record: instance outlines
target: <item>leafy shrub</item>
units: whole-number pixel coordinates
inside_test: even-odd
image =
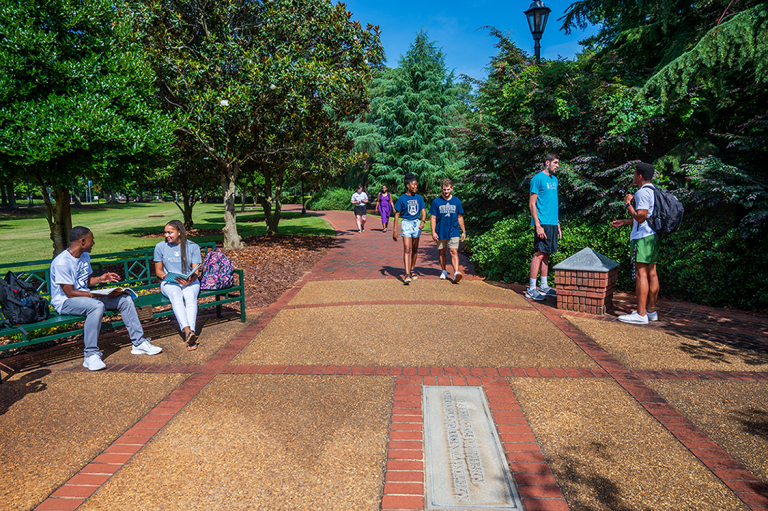
[[[491,230],[469,242],[472,261],[484,276],[492,280],[527,282],[533,250],[533,231],[528,214],[519,214],[496,223]],[[550,257],[550,268],[586,247],[590,247],[604,255],[620,263],[622,268],[628,267],[630,258],[628,249],[629,229],[618,230],[611,227],[608,222],[592,224],[582,220],[562,224],[563,237],[559,242],[558,252]],[[622,284],[632,286],[629,274]],[[552,278],[555,271],[550,271]]]
[[[765,309],[768,305],[768,289],[762,284],[768,280],[768,258],[763,257],[768,251],[768,238],[744,238],[739,228],[732,227],[739,219],[717,218],[689,215],[680,231],[662,237],[660,261],[658,268],[662,296],[679,298],[713,306],[726,306],[744,309]],[[533,232],[528,214],[519,214],[496,223],[492,229],[484,234],[468,241],[472,261],[482,275],[489,279],[513,282],[527,282],[533,248]],[[563,233],[558,252],[550,258],[550,267],[588,246],[620,264],[618,289],[634,291],[634,283],[631,279],[631,260],[629,246],[629,228],[613,229],[608,223],[579,219],[562,224]]]
[[[325,210],[337,210],[350,211],[354,208],[350,201],[354,190],[341,188],[328,188],[319,191],[313,196],[311,201],[306,204],[307,208],[318,211]]]

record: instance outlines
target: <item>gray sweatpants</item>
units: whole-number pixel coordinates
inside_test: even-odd
[[[85,346],[84,353],[86,358],[91,355],[99,352],[97,341],[101,328],[102,318],[105,310],[115,310],[119,311],[133,345],[138,346],[144,342],[144,332],[137,314],[132,298],[127,294],[122,294],[116,297],[78,297],[68,298],[61,306],[59,313],[63,315],[81,315],[86,316],[84,328],[84,342]]]

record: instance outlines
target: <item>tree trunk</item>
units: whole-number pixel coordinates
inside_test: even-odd
[[[185,229],[188,230],[192,229],[193,227],[192,211],[195,203],[191,200],[190,195],[186,193],[182,193],[183,206],[179,204],[178,199],[174,202],[181,211],[183,215],[183,221]]]
[[[15,198],[13,182],[9,182],[7,183],[6,184],[6,193],[8,197],[8,204],[11,208],[16,209],[17,205]]]
[[[52,203],[48,193],[43,193],[50,231],[50,238],[53,243],[53,257],[55,257],[61,252],[67,248],[69,233],[72,229],[72,225],[69,192],[67,188],[59,185],[53,185],[53,192],[55,199],[55,204]],[[44,191],[47,187],[43,182],[41,176],[35,176]]]
[[[1,203],[2,207],[4,207],[8,206],[8,202],[5,183],[3,183],[0,187]]]
[[[222,189],[224,197],[224,204],[225,208],[224,217],[224,221],[225,225],[223,229],[224,240],[223,247],[228,250],[243,248],[243,244],[237,230],[235,204],[236,182],[239,172],[239,166],[226,163],[222,165],[221,169],[222,175]]]
[[[272,167],[268,163],[264,163],[262,167],[265,180],[264,189],[264,196],[258,199],[264,210],[267,232],[267,236],[277,236],[279,229],[279,223],[281,215],[281,196],[285,170],[280,167]]]

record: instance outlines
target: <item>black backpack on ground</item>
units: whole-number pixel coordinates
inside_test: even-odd
[[[9,271],[4,279],[0,280],[0,307],[5,318],[3,326],[8,326],[32,323],[45,320],[49,317],[49,307],[48,300],[40,296],[33,286],[24,281],[15,274]]]
[[[684,214],[684,208],[681,202],[675,196],[665,189],[658,187],[645,184],[642,188],[649,186],[654,190],[654,212],[646,219],[649,225],[657,234],[667,234],[677,231],[681,225]]]

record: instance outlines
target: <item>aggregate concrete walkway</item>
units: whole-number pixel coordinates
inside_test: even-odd
[[[156,326],[153,337],[166,351],[155,357],[130,356],[130,343],[119,334],[101,342],[108,368],[96,374],[82,370],[80,346],[5,362],[16,370],[0,387],[0,508],[54,510],[89,509],[282,509],[397,510],[426,508],[422,392],[427,385],[483,387],[525,510],[551,510],[768,509],[768,321],[762,317],[678,303],[662,303],[661,321],[648,327],[625,326],[613,318],[561,313],[550,303],[530,303],[519,288],[481,281],[463,256],[461,262],[466,277],[458,284],[440,280],[435,244],[424,235],[417,280],[408,286],[402,284],[402,247],[370,217],[365,233],[356,233],[352,213],[330,212],[321,214],[336,228],[339,244],[275,304],[262,311],[251,311],[247,325],[207,318],[198,351],[186,352],[173,329]]]

